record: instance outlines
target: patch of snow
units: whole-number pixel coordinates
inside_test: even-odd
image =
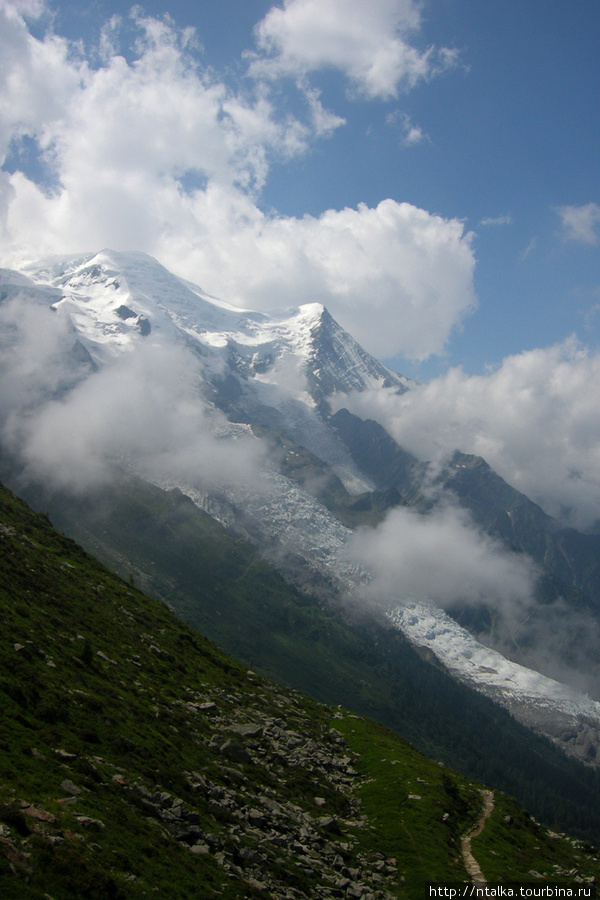
[[[496,651],[483,645],[442,610],[433,604],[410,601],[389,611],[388,619],[416,647],[429,650],[453,676],[504,706],[522,723],[555,741],[567,752],[590,763],[600,764],[600,703],[573,688],[509,660]]]

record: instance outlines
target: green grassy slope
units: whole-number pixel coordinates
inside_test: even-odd
[[[138,898],[147,897],[341,897],[350,887],[376,897],[419,896],[424,880],[459,880],[467,876],[458,851],[461,836],[477,817],[481,806],[479,786],[427,759],[391,732],[344,710],[320,705],[295,692],[279,688],[231,660],[221,650],[180,622],[169,610],[108,571],[2,487],[0,495],[0,893],[3,898]],[[599,858],[561,837],[551,837],[520,812],[509,827],[500,815],[484,833],[496,866],[512,874],[534,864],[543,875],[555,861],[564,872],[577,868],[584,878],[600,874]],[[532,848],[517,870],[514,844]],[[544,835],[544,858],[532,847],[538,832]]]
[[[327,703],[339,704],[384,723],[428,755],[514,796],[540,820],[596,842],[600,833],[600,773],[566,758],[556,747],[532,734],[491,701],[457,683],[416,654],[399,633],[370,618],[353,621],[347,610],[326,608],[289,587],[274,569],[263,562],[250,544],[232,539],[218,524],[177,491],[166,492],[138,480],[124,480],[117,486],[78,500],[52,497],[47,504],[52,520],[127,579],[132,572],[137,584],[172,606],[178,616],[236,656],[269,677]]]

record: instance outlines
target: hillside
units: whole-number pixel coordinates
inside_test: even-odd
[[[2,487],[0,491],[0,555],[1,661],[0,892],[4,898],[133,898],[156,895],[174,897],[374,897],[419,896],[423,881],[467,880],[460,841],[482,813],[481,786],[424,757],[390,731],[345,710],[319,704],[275,685],[230,659],[214,645],[183,625],[166,607],[115,576]],[[494,809],[472,850],[487,877],[532,880],[531,870],[555,881],[591,878],[600,874],[600,860],[590,846],[548,832],[496,791]]]
[[[507,791],[542,821],[596,842],[600,829],[600,773],[567,758],[556,746],[532,733],[491,700],[451,678],[429,657],[418,654],[398,630],[349,608],[323,604],[288,585],[274,568],[266,564],[248,542],[234,538],[179,491],[164,491],[137,479],[121,479],[116,487],[78,498],[44,494],[41,508],[49,511],[52,521],[109,566],[168,604],[176,614],[237,658],[277,681],[326,703],[343,706],[385,724],[429,756],[495,788]]]

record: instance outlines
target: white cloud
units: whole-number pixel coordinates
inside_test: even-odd
[[[402,145],[406,147],[414,146],[424,142],[429,142],[430,138],[419,125],[415,125],[407,113],[398,110],[388,115],[386,120],[389,125],[397,127],[400,131]]]
[[[376,529],[361,529],[351,538],[348,553],[373,572],[374,577],[367,593],[380,603],[432,600],[442,606],[493,604],[511,620],[530,603],[538,572],[529,558],[509,553],[499,544],[476,528],[465,511],[452,506],[443,506],[426,515],[400,508],[394,509]]]
[[[45,4],[44,0],[2,0],[10,14],[11,7],[14,12],[27,18],[37,19],[45,12]]]
[[[489,217],[481,219],[479,225],[488,227],[486,226],[508,225],[513,223],[513,218],[511,214],[505,214],[499,216],[493,217]]]
[[[456,449],[482,456],[503,478],[537,502],[550,514],[564,518],[577,527],[587,527],[600,518],[600,407],[598,403],[598,385],[600,381],[600,353],[587,353],[571,338],[563,344],[529,351],[506,358],[498,370],[486,376],[468,376],[458,368],[399,397],[388,394],[357,396],[338,400],[357,413],[379,420],[400,444],[422,458],[441,461]]]
[[[50,146],[52,139],[51,125],[56,122],[64,115],[65,109],[85,72],[85,66],[74,52],[69,60],[69,45],[65,40],[50,34],[40,42],[31,36],[19,12],[34,11],[38,4],[15,4],[0,0],[0,160],[4,160],[11,141],[25,134],[35,134],[44,148]]]
[[[309,216],[299,219],[262,216],[236,195],[220,196],[217,187],[212,187],[197,200],[196,222],[210,222],[210,232],[204,225],[193,240],[177,236],[171,246],[166,245],[161,258],[177,259],[177,270],[187,267],[187,277],[202,271],[205,288],[242,305],[265,309],[316,301],[324,303],[332,314],[371,352],[382,357],[401,352],[407,357],[422,358],[441,351],[450,333],[475,306],[473,280],[474,259],[469,238],[461,222],[432,215],[409,204],[386,200],[373,209],[361,204],[358,209],[330,210],[317,218]]]
[[[600,206],[592,202],[581,206],[564,206],[557,208],[557,212],[561,219],[564,240],[570,240],[590,245],[598,244],[598,234],[597,227],[600,223]]]
[[[527,245],[521,253],[519,257],[521,262],[525,262],[528,257],[535,249],[537,245],[537,236],[533,236]]]
[[[409,36],[419,31],[421,22],[420,5],[412,0],[335,0],[285,0],[283,8],[273,6],[256,28],[257,41],[262,53],[255,57],[251,70],[256,76],[277,78],[283,75],[300,76],[322,69],[331,68],[341,71],[359,93],[369,98],[387,99],[397,96],[399,89],[410,89],[418,82],[455,63],[454,53],[447,50],[436,52],[432,47],[422,52],[409,42]]]
[[[200,376],[198,360],[182,346],[165,346],[159,340],[144,338],[134,353],[124,353],[96,372],[82,372],[86,377],[78,382],[76,369],[67,355],[76,338],[66,316],[20,294],[0,307],[3,341],[0,345],[0,436],[3,447],[11,451],[24,466],[25,472],[60,488],[77,491],[112,480],[115,466],[125,468],[134,460],[138,472],[164,481],[165,475],[195,486],[247,483],[257,479],[263,452],[259,442],[249,435],[240,434],[235,441],[214,437],[225,422],[220,413],[206,408],[195,387]]]
[[[115,54],[119,23],[113,19],[102,45],[105,59],[91,68],[72,46],[51,34],[39,40],[30,35],[23,20],[1,7],[8,28],[2,35],[6,89],[0,109],[0,129],[6,151],[15,135],[29,134],[38,144],[53,172],[53,190],[18,169],[1,173],[0,194],[3,256],[6,265],[52,253],[75,253],[107,247],[144,250],[181,275],[234,303],[266,309],[319,300],[375,354],[421,358],[441,350],[449,335],[475,304],[473,285],[474,257],[464,225],[388,199],[373,208],[329,210],[319,216],[296,218],[264,213],[259,209],[260,192],[273,161],[306,153],[316,138],[331,132],[341,121],[322,108],[318,91],[303,85],[308,103],[304,120],[282,112],[269,91],[260,84],[252,94],[237,92],[199,64],[190,33],[177,31],[171,23],[137,16],[132,24],[137,31],[136,56],[130,60]],[[415,13],[412,4],[378,4],[372,17],[379,23],[395,21],[401,12],[406,25]]]

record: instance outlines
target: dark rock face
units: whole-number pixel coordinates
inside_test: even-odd
[[[307,373],[314,398],[318,400],[323,397],[328,397],[337,392],[362,391],[368,386],[367,379],[377,382],[383,387],[393,387],[399,392],[406,391],[405,380],[398,376],[365,351],[333,318],[325,308],[312,330],[312,350]]]
[[[411,454],[400,447],[380,424],[371,420],[362,420],[345,409],[341,409],[330,418],[332,425],[348,449],[357,466],[371,478],[379,490],[396,490],[401,501],[408,502],[417,496],[426,467]]]

